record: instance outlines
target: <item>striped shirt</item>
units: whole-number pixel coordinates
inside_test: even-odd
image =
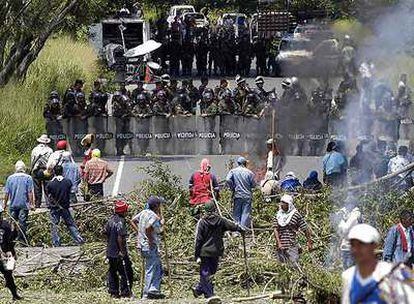
[[[292,217],[288,225],[284,226],[283,227],[278,224],[277,219],[275,221],[275,225],[274,225],[277,230],[279,234],[280,244],[283,248],[290,248],[296,245],[296,238],[298,230],[300,230],[305,231],[307,228],[307,224],[302,215],[297,211],[296,211],[294,215]]]

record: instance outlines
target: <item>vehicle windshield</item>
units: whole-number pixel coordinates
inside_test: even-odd
[[[193,12],[194,11],[190,8],[177,8],[176,12],[177,16],[180,16],[184,14],[185,13],[189,12]]]
[[[186,17],[188,18],[203,19],[204,19],[204,16],[200,13],[190,13],[192,14],[187,14]]]
[[[310,50],[311,48],[309,41],[305,40],[282,40],[280,46],[280,51],[293,51],[306,50]]]

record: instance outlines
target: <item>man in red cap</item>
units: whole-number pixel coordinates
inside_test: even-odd
[[[58,165],[62,165],[63,161],[63,154],[67,149],[67,141],[65,140],[61,140],[57,142],[56,147],[56,151],[55,151],[51,154],[49,158],[46,166],[47,172],[47,174],[52,175],[54,168]]]
[[[124,297],[131,297],[132,293],[133,275],[132,264],[128,255],[126,242],[127,234],[127,228],[125,218],[127,214],[129,206],[123,201],[115,201],[115,212],[108,221],[105,227],[105,234],[107,238],[107,251],[106,253],[109,263],[108,282],[110,295],[115,298]]]

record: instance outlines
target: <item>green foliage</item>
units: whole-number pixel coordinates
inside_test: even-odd
[[[2,181],[12,169],[14,162],[19,159],[24,159],[27,163],[31,149],[35,144],[35,139],[44,132],[44,120],[42,114],[43,108],[51,91],[57,89],[61,95],[76,78],[83,78],[86,82],[86,90],[90,89],[91,83],[100,73],[96,60],[96,55],[91,47],[86,42],[77,42],[67,37],[57,37],[49,41],[37,61],[30,67],[25,83],[11,83],[0,89],[0,98],[1,102],[0,113],[0,126],[2,133],[0,140],[0,177]]]

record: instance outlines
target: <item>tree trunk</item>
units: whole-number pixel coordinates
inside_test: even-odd
[[[29,53],[27,53],[23,59],[22,59],[14,73],[17,79],[25,80],[26,75],[29,67],[36,59],[43,48],[47,40],[50,36],[55,30],[64,20],[66,16],[70,11],[77,3],[80,0],[70,0],[67,4],[51,21],[41,35],[40,35],[31,49]]]

